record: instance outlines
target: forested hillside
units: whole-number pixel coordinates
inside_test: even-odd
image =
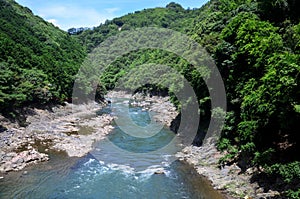
[[[87,47],[89,51],[96,47],[103,41],[110,36],[114,35],[121,31],[132,30],[136,28],[149,27],[155,27],[168,28],[182,32],[189,33],[193,27],[192,20],[200,13],[200,9],[187,10],[183,9],[181,5],[174,3],[170,3],[165,8],[145,9],[141,11],[136,11],[135,13],[131,13],[122,17],[116,18],[112,20],[107,20],[104,24],[97,27],[91,30],[75,29],[73,28],[69,29],[69,33],[75,35],[80,39],[82,44],[83,44]]]
[[[299,2],[295,0],[257,0],[212,0],[200,9],[190,10],[184,10],[180,5],[172,3],[165,8],[148,9],[124,16],[107,22],[94,29],[81,32],[73,32],[90,51],[108,37],[122,31],[148,26],[163,27],[179,31],[188,35],[205,47],[215,60],[225,82],[228,102],[226,121],[218,146],[219,150],[226,151],[224,158],[220,159],[220,164],[231,164],[236,162],[245,171],[250,167],[258,167],[258,179],[262,181],[268,179],[269,187],[275,186],[278,191],[282,192],[289,198],[300,198],[300,176],[299,139],[298,130],[300,126],[300,95],[299,79],[300,67],[299,63],[300,37],[299,15],[297,11],[299,7]],[[130,69],[144,63],[154,63],[171,65],[179,70],[190,81],[196,92],[201,105],[202,127],[210,117],[210,101],[204,82],[199,79],[199,74],[193,72],[193,66],[172,54],[158,50],[147,50],[140,52],[134,52],[127,56],[119,59],[105,72],[99,80],[104,90],[114,88],[114,83]],[[156,87],[152,85],[149,89],[167,92],[162,88]]]
[[[116,18],[92,29],[69,29],[69,34],[55,27],[32,13],[29,9],[16,4],[13,0],[0,0],[0,111],[33,103],[57,102],[70,99],[75,75],[86,55],[86,51],[90,52],[106,39],[121,32],[143,27],[153,27],[168,28],[186,34],[204,47],[211,55],[220,71],[225,84],[228,102],[227,107],[226,123],[223,129],[221,138],[218,143],[218,149],[226,154],[220,161],[220,165],[237,163],[245,171],[250,167],[258,169],[252,180],[258,181],[267,189],[271,188],[280,191],[288,198],[300,198],[300,172],[299,139],[298,130],[300,126],[300,88],[299,84],[300,64],[300,28],[299,1],[295,0],[211,0],[200,9],[186,10],[176,3],[170,3],[164,8],[147,9]],[[206,129],[211,117],[210,96],[204,81],[191,64],[174,54],[160,50],[149,49],[134,52],[119,58],[97,79],[99,96],[108,90],[113,89],[118,79],[125,77],[128,71],[139,65],[149,63],[165,64],[176,68],[191,84],[196,92],[201,109],[201,119],[199,135]],[[173,102],[178,103],[170,90],[158,85],[147,85],[143,90],[171,95]],[[197,139],[194,144],[201,144],[201,140]],[[128,82],[133,80],[127,77]]]
[[[30,103],[46,103],[50,101],[57,102],[71,98],[72,88],[74,76],[77,72],[80,65],[86,55],[84,48],[73,38],[65,32],[36,16],[27,8],[20,6],[12,0],[1,0],[0,3],[0,93],[0,111],[8,113],[6,110],[15,108]]]

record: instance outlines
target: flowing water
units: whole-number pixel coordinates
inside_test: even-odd
[[[105,198],[112,199],[119,198],[142,199],[140,198],[158,199],[171,198],[169,199],[184,198],[223,198],[220,194],[212,189],[205,180],[198,175],[189,166],[174,159],[174,154],[180,150],[180,141],[174,134],[165,127],[153,135],[149,126],[155,129],[159,126],[151,126],[151,117],[149,113],[139,108],[131,107],[128,111],[128,106],[121,102],[114,103],[112,108],[106,108],[99,112],[99,114],[109,113],[114,114],[120,118],[125,115],[129,115],[133,123],[124,120],[120,120],[115,124],[115,128],[108,138],[95,144],[95,150],[82,158],[69,158],[63,153],[58,153],[51,150],[49,162],[36,165],[27,168],[27,172],[17,172],[6,175],[4,179],[0,180],[0,198],[71,198],[91,198]],[[138,137],[131,135],[141,135]]]

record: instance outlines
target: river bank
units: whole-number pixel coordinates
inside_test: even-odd
[[[109,115],[96,116],[96,112],[106,105],[104,104],[91,103],[83,105],[74,105],[66,103],[65,106],[58,106],[54,107],[50,110],[44,109],[31,108],[26,111],[30,113],[26,116],[26,121],[29,125],[25,127],[19,127],[16,123],[12,123],[5,118],[1,117],[1,126],[6,129],[0,135],[0,145],[1,149],[0,154],[0,172],[18,171],[23,169],[28,165],[50,160],[47,153],[49,150],[64,151],[71,157],[82,157],[90,151],[94,142],[103,139],[111,131],[112,127],[110,124],[113,119],[113,117]],[[42,152],[39,148],[43,148]]]
[[[170,102],[170,98],[168,97],[152,96],[142,95],[141,93],[137,93],[132,96],[132,95],[123,91],[113,91],[111,92],[107,93],[106,98],[110,99],[117,98],[121,98],[132,99],[128,101],[124,101],[124,103],[128,103],[132,106],[142,107],[144,111],[151,111],[156,113],[153,117],[153,119],[157,122],[159,122],[169,127],[171,126],[171,123],[176,117],[179,114],[174,105]]]
[[[114,118],[111,114],[103,114],[99,115],[96,113],[108,104],[106,103],[100,104],[92,102],[87,104],[77,105],[67,103],[63,106],[56,106],[49,109],[26,108],[26,123],[30,125],[21,128],[18,124],[0,116],[0,124],[4,130],[0,134],[0,173],[4,173],[23,170],[26,166],[49,160],[48,150],[64,151],[71,157],[82,157],[92,150],[95,142],[105,138],[107,134],[111,132],[113,128],[111,124]],[[110,92],[105,98],[124,98],[131,99],[129,103],[130,105],[142,107],[144,111],[148,110],[156,112],[154,119],[157,121],[169,126],[177,115],[176,108],[169,101],[169,97],[149,97],[138,94],[132,96],[123,92]]]
[[[184,161],[188,163],[193,166],[197,173],[207,178],[211,183],[214,189],[218,190],[226,194],[229,198],[256,199],[260,199],[281,198],[279,192],[271,190],[265,190],[257,183],[252,180],[253,174],[258,171],[254,168],[249,168],[246,172],[242,172],[241,168],[235,163],[229,166],[219,167],[218,161],[224,154],[217,150],[215,144],[207,142],[207,143],[200,147],[192,146],[185,147],[182,151],[176,154],[180,161]]]
[[[214,189],[223,193],[224,197],[229,199],[233,198],[250,199],[255,199],[280,198],[279,192],[271,190],[265,190],[252,180],[252,175],[258,170],[255,168],[251,168],[244,172],[242,170],[237,164],[227,165],[221,168],[218,163],[219,160],[224,154],[217,150],[216,145],[208,139],[208,141],[200,147],[194,146],[187,146],[180,152],[175,155],[181,161],[190,165],[198,174],[202,176],[210,182]],[[156,121],[161,122],[171,128],[171,123],[176,117],[179,114],[174,105],[170,102],[168,97],[146,96],[139,94],[132,96],[123,92],[112,92],[106,97],[111,98],[133,98],[131,105],[141,106],[146,109],[157,113],[154,118]]]
[[[71,157],[81,157],[85,155],[93,149],[93,143],[105,138],[112,130],[111,122],[114,120],[113,116],[109,114],[98,114],[96,113],[108,104],[106,103],[101,104],[95,103],[91,103],[83,105],[78,105],[66,104],[63,106],[56,106],[49,110],[39,109],[30,109],[26,121],[29,125],[25,127],[20,127],[4,118],[0,117],[0,125],[6,129],[0,135],[0,172],[4,173],[22,170],[27,166],[31,164],[35,164],[49,160],[48,154],[49,150],[64,151]],[[213,143],[207,143],[200,147],[192,146],[186,147],[176,155],[179,160],[186,162],[194,168],[196,172],[210,181],[213,187],[226,195],[226,198],[271,198],[279,194],[270,190],[266,193],[255,183],[251,183],[251,175],[253,171],[249,170],[242,175],[240,168],[235,164],[219,169],[218,161],[222,154],[218,151]],[[124,92],[110,92],[106,97],[108,100],[116,98],[124,98],[124,103],[140,107],[145,111],[149,110],[156,113],[153,119],[169,127],[178,114],[177,110],[170,101],[168,97],[146,96],[139,94],[132,96]]]

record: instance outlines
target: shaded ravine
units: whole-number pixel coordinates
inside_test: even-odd
[[[162,148],[172,140],[177,139],[174,133],[165,128],[157,135],[146,139],[141,139],[133,138],[121,130],[122,125],[126,125],[126,123],[118,123],[118,126],[114,123],[115,129],[108,135],[107,139],[100,141],[95,144],[95,149],[87,155],[81,158],[69,158],[66,154],[50,151],[50,161],[36,165],[27,168],[27,172],[16,172],[8,174],[5,178],[5,181],[0,181],[0,198],[217,198],[223,198],[218,192],[214,191],[207,181],[200,176],[187,164],[171,159],[177,151],[182,150],[179,146],[180,140],[176,140],[163,152],[156,150]],[[132,107],[129,111],[130,116],[137,125],[146,127],[150,120],[148,112],[144,111],[140,108]],[[114,103],[114,108],[118,110],[117,113],[106,108],[97,113],[101,114],[104,112],[112,114],[128,114],[128,106],[121,102]]]

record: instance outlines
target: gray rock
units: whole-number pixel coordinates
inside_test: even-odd
[[[4,167],[4,172],[9,172],[13,171],[13,168],[11,167],[6,167],[5,169]]]
[[[23,158],[19,158],[21,159],[18,159],[17,164],[21,164],[24,163],[24,159]]]

